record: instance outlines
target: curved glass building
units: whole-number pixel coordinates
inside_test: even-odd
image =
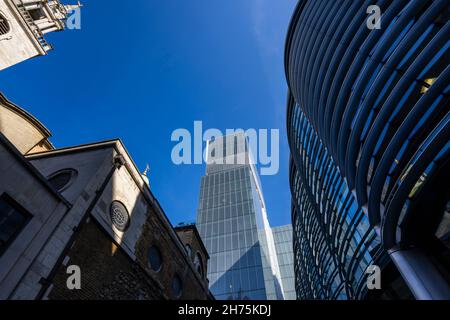
[[[407,297],[409,289],[416,299],[450,299],[450,140],[449,63],[450,29],[448,0],[378,0],[299,0],[290,24],[285,47],[285,70],[289,88],[287,111],[288,138],[292,154],[290,168],[297,298],[318,299],[360,299],[376,295],[367,288],[367,274],[373,264],[383,269],[382,289],[377,297]],[[373,28],[369,22],[374,17],[372,4],[378,6],[381,13],[379,25]]]

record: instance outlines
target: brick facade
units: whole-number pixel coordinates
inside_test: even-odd
[[[60,265],[49,290],[48,298],[52,300],[78,300],[82,299],[119,300],[162,299],[166,298],[163,294],[160,285],[145,273],[140,266],[129,258],[108,236],[94,220],[90,220],[81,229],[72,247],[67,254],[69,260]],[[81,270],[81,290],[68,290],[66,283],[69,276],[66,272],[68,265],[78,265]]]
[[[162,228],[160,221],[153,210],[149,209],[147,221],[144,226],[142,234],[136,245],[136,261],[132,260],[111,238],[94,219],[88,220],[77,235],[74,243],[67,253],[67,257],[58,268],[47,293],[47,298],[51,300],[156,300],[166,299],[203,300],[211,299],[206,278],[196,274],[195,269],[187,263],[185,255]],[[78,265],[81,270],[81,290],[69,290],[66,283],[69,276],[66,272],[68,265]],[[162,267],[160,271],[156,272],[149,267],[147,253],[149,248],[154,245],[158,247],[162,255]],[[170,288],[175,274],[179,276],[182,281],[182,297],[176,297]],[[190,240],[195,251],[201,250],[200,243],[193,236]],[[183,233],[192,237],[192,231]]]
[[[181,240],[185,245],[190,247],[190,258],[194,263],[197,254],[200,258],[203,274],[201,275],[203,280],[208,281],[206,273],[207,269],[207,263],[209,259],[209,255],[203,243],[195,225],[184,225],[175,227],[175,231]]]

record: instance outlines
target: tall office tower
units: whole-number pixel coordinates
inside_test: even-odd
[[[48,33],[63,30],[65,27],[65,21],[73,10],[77,9],[82,5],[62,5],[59,0],[2,0],[0,3],[0,70],[4,69],[18,63],[36,56],[46,55],[48,51],[53,47],[46,41],[45,36]]]
[[[208,277],[210,281],[210,289],[217,299],[224,300],[265,299],[283,299],[282,286],[275,248],[272,234],[267,217],[265,205],[259,178],[253,163],[248,140],[244,133],[235,134],[221,137],[207,143],[207,161],[206,174],[201,180],[201,185],[197,221],[197,227],[210,255],[210,261],[208,269]]]
[[[296,285],[299,298],[319,299],[406,298],[412,295],[418,299],[450,299],[450,118],[449,109],[450,49],[448,37],[450,30],[449,0],[424,1],[300,0],[293,15],[287,37],[285,55],[285,68],[289,91],[287,116],[288,136],[291,152],[290,180],[293,202],[292,212],[294,232]],[[375,263],[381,270],[381,290],[368,290],[366,273],[373,273]]]
[[[295,281],[294,267],[293,258],[293,232],[292,225],[284,225],[286,226],[273,227],[272,230],[275,245],[276,249],[282,284],[283,286],[283,292],[285,300],[296,300]]]

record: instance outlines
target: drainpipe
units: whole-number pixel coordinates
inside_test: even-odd
[[[103,194],[107,186],[110,182],[115,172],[121,168],[122,166],[126,165],[126,161],[122,154],[117,154],[114,158],[109,172],[99,189],[95,191],[95,196],[81,219],[79,223],[75,228],[69,240],[66,244],[57,261],[54,265],[52,269],[47,277],[40,280],[42,286],[39,292],[35,298],[35,300],[42,300],[51,284],[53,279],[55,276],[65,257],[72,246],[81,229],[86,222],[92,211],[95,207]],[[52,234],[56,231],[56,228]]]

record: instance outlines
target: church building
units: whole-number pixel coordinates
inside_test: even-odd
[[[56,149],[49,140],[51,134],[39,120],[0,94],[0,300],[11,299],[103,299],[107,300],[164,299],[213,299],[208,287],[207,270],[208,254],[194,225],[173,228],[165,213],[150,189],[147,173],[141,174],[121,140],[112,140]]]
[[[0,70],[4,69],[28,59],[38,56],[46,55],[53,47],[45,40],[45,35],[51,32],[60,31],[66,29],[66,21],[70,14],[79,8],[82,4],[72,5],[62,5],[59,0],[0,0]]]

